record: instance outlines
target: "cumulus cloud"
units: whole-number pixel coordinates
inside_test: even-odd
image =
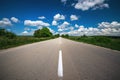
[[[85,26],[81,25],[78,30],[79,31],[84,31],[86,28],[83,27]]]
[[[102,22],[98,24],[98,27],[101,28],[120,28],[120,23],[116,21],[114,21],[110,23],[108,22]]]
[[[75,15],[71,15],[70,17],[71,21],[78,20],[78,17]]]
[[[65,23],[61,24],[66,26],[70,25],[70,23],[66,21],[63,22]]]
[[[85,35],[90,36],[97,35],[101,35],[101,31],[100,33],[99,29],[91,27],[90,28],[86,28],[82,25],[80,26],[79,27],[77,30],[72,30],[66,33],[67,34],[74,36],[80,36]]]
[[[28,34],[28,31],[23,31],[22,34]]]
[[[113,35],[120,36],[120,23],[116,21],[114,21],[110,23],[108,22],[102,22],[98,24],[98,28],[102,30],[100,31],[105,35],[111,35],[115,36]]]
[[[29,20],[25,20],[24,23],[24,25],[29,26],[38,26],[36,27],[40,26],[47,27],[51,25],[49,23],[45,23],[45,22],[39,20],[33,21]]]
[[[59,13],[54,16],[54,20],[58,21],[61,20],[65,20],[65,16],[64,15],[60,15]]]
[[[53,20],[52,23],[53,27],[54,26],[58,25],[57,21]]]
[[[2,18],[4,19],[0,20],[0,27],[3,27],[12,26],[12,25],[11,21],[7,18]]]
[[[65,20],[65,16],[58,13],[59,14],[54,15],[52,23],[53,26],[56,26],[60,23],[57,23],[61,20]]]
[[[19,21],[19,19],[15,17],[11,17],[11,21],[15,23],[18,23]]]
[[[63,24],[59,25],[58,27],[58,31],[62,31],[66,30],[66,26],[67,27],[71,24],[66,21],[64,21]]]
[[[63,28],[59,28],[58,30],[59,32],[66,31],[73,31],[74,29],[75,28],[71,26],[69,27]]]
[[[75,23],[75,28],[78,28],[80,26],[76,24]]]
[[[100,8],[109,8],[109,6],[106,2],[105,4],[105,0],[78,0],[78,2],[76,3],[74,7],[76,8],[74,9],[79,9],[83,11],[91,9],[95,9],[93,10]]]
[[[23,36],[30,35],[34,35],[29,32],[25,30],[26,31],[24,31],[19,35],[25,35]]]
[[[105,8],[109,8],[109,5],[107,4],[101,4],[101,5],[93,7],[92,10],[101,9]]]
[[[41,17],[38,17],[38,19],[45,19],[47,18],[43,16],[39,16]]]
[[[77,29],[74,30],[74,29],[68,32],[64,32],[61,34],[67,34],[75,36],[81,36],[85,34],[85,35],[90,36],[98,35],[111,36],[120,36],[120,23],[116,21],[112,21],[114,22],[109,23],[111,22],[103,22],[99,23],[97,27],[96,28],[94,27],[85,27],[84,25],[80,25],[80,26],[76,24],[76,26],[79,28]]]
[[[34,29],[30,28],[32,29],[25,29],[27,30],[23,29],[25,30],[19,35],[33,35],[35,31],[36,30],[38,29]]]

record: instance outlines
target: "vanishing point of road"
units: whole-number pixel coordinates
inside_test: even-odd
[[[69,40],[62,38],[55,38],[57,39],[46,40],[48,41],[39,42],[21,46],[0,51],[0,80],[120,80],[120,51],[113,50],[88,44],[77,42]]]

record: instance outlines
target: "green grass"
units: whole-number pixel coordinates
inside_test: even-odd
[[[18,46],[31,43],[42,41],[50,39],[54,38],[53,37],[41,38],[37,38],[30,36],[18,36],[15,38],[11,39],[4,37],[0,37],[0,49],[5,49]]]
[[[116,50],[119,50],[120,52],[120,37],[115,37],[101,36],[84,36],[80,37],[76,36],[71,36],[66,38],[69,38],[67,39],[75,40],[75,41],[87,43],[95,45],[104,47]]]

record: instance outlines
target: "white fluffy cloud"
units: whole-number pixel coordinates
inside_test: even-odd
[[[109,8],[109,5],[107,4],[101,4],[101,5],[93,7],[92,9],[94,10],[98,9]]]
[[[89,36],[94,35],[101,35],[101,33],[98,28],[92,28],[94,27],[86,28],[82,25],[78,27],[80,28],[76,30],[72,30],[69,32],[67,34],[75,36],[80,36],[84,35],[84,34]]]
[[[24,31],[19,35],[25,35],[23,36],[29,35],[33,35],[34,31],[31,31],[29,32],[25,30],[26,31]]]
[[[22,34],[28,34],[28,31],[23,31]]]
[[[61,24],[67,26],[71,24],[66,21],[63,22],[65,23]]]
[[[38,29],[34,29],[30,28],[32,29],[24,29],[24,31],[19,35],[33,35],[35,31],[36,30]]]
[[[80,26],[76,24],[75,23],[75,28],[78,28]]]
[[[0,27],[3,27],[12,26],[12,25],[11,21],[7,18],[2,18],[4,19],[0,20]]]
[[[51,25],[49,23],[45,23],[45,22],[39,20],[33,21],[29,20],[25,20],[24,23],[24,25],[29,26],[38,26],[36,27],[41,26],[47,27]]]
[[[38,19],[47,19],[43,16],[39,16],[41,17],[38,17]]]
[[[58,27],[58,31],[63,31],[67,29],[67,27],[71,24],[66,21],[64,21],[63,24],[59,25]]]
[[[57,21],[53,20],[52,23],[53,27],[54,26],[58,25]]]
[[[11,21],[17,23],[19,22],[19,19],[15,17],[11,17]]]
[[[78,0],[78,4],[77,2],[74,7],[76,8],[74,9],[79,9],[83,11],[91,9],[95,9],[94,10],[98,8],[109,8],[109,6],[106,2],[105,4],[105,0]]]
[[[58,21],[59,20],[65,20],[65,16],[63,15],[57,14],[54,16],[54,20]]]
[[[50,32],[52,32],[54,35],[55,31],[49,27],[50,25],[49,23],[45,23],[46,22],[40,21],[41,20],[31,21],[31,20],[26,20],[24,21],[24,25],[26,25],[26,26],[36,26],[37,27],[37,29],[30,29],[30,28],[26,28],[24,29],[25,30],[22,34],[22,35],[33,35],[34,31],[38,29],[42,29],[43,27],[47,27],[50,30]],[[28,32],[29,31],[29,32]],[[28,33],[27,32],[28,32]]]
[[[76,24],[77,28],[78,26],[79,28],[74,30],[74,29],[68,32],[64,32],[61,34],[67,34],[76,36],[80,36],[84,35],[84,34],[89,36],[98,35],[114,36],[120,36],[120,23],[116,21],[114,21],[110,23],[108,22],[102,22],[97,25],[99,26],[95,28],[93,27],[86,27],[82,25],[80,25],[80,26]]]
[[[98,27],[104,35],[111,35],[116,36],[120,36],[120,23],[116,21],[114,21],[110,23],[108,22],[102,22],[98,24]]]
[[[78,17],[75,15],[71,15],[70,17],[71,21],[78,20]]]
[[[53,26],[56,26],[60,23],[57,23],[61,20],[65,20],[65,16],[58,13],[59,14],[54,15],[52,23]]]
[[[97,27],[102,28],[120,28],[120,23],[116,21],[114,21],[110,23],[108,22],[102,22],[98,24],[99,26]]]

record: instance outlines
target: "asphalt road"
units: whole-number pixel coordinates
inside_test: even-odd
[[[0,80],[120,80],[120,52],[118,51],[108,49],[92,45],[76,42],[69,40],[61,38],[57,38],[57,39],[50,40],[36,43],[26,45],[14,48],[3,50],[0,51]],[[62,55],[63,72],[62,77],[59,77],[58,72],[58,63],[59,53],[61,49]]]

